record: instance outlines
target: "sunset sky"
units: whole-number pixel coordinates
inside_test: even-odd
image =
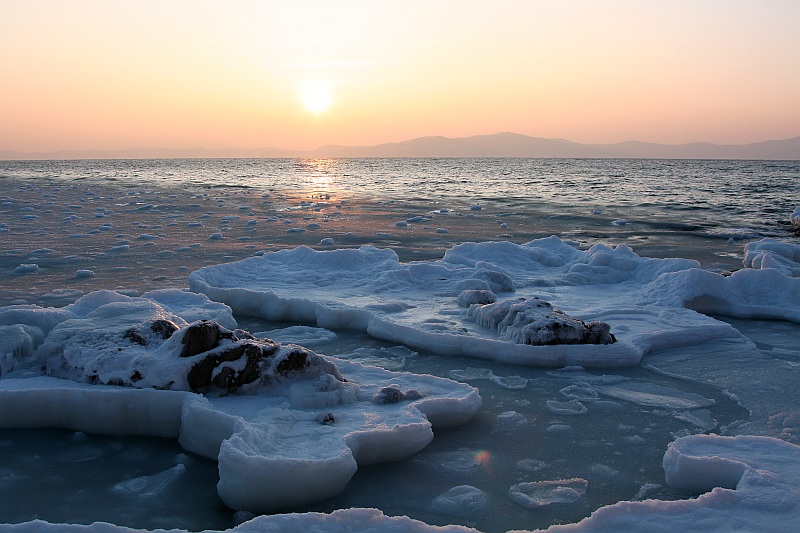
[[[0,150],[35,151],[109,149],[136,147],[278,148],[311,149],[324,144],[369,145],[431,135],[454,137],[510,131],[538,137],[563,138],[586,143],[609,143],[633,139],[665,143],[701,141],[736,144],[800,136],[800,0],[548,0],[282,1],[0,0]]]

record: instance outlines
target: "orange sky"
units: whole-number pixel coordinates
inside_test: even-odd
[[[642,0],[358,1],[0,0],[0,150],[32,151],[114,149],[133,147],[281,148],[310,149],[325,144],[368,145],[430,135],[455,137],[506,131],[592,143],[638,140],[668,143],[703,141],[734,144],[800,136],[800,1],[672,0],[663,3]],[[324,111],[311,111],[303,101],[303,90],[311,83],[331,101]]]

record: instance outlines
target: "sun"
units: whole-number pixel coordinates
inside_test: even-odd
[[[311,80],[301,85],[300,90],[300,98],[307,110],[315,114],[319,114],[328,110],[332,102],[331,88],[327,83],[321,80]]]

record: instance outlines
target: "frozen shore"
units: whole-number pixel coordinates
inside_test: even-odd
[[[411,202],[248,191],[216,193],[32,184],[28,181],[2,197],[2,257],[0,427],[64,427],[95,433],[156,435],[179,440],[186,450],[219,460],[220,494],[229,507],[265,513],[334,496],[344,503],[356,466],[409,457],[403,464],[432,487],[421,521],[397,517],[392,503],[378,511],[351,503],[331,514],[317,512],[256,517],[233,529],[242,532],[315,527],[346,530],[429,531],[453,522],[487,528],[470,510],[490,505],[522,524],[533,508],[547,515],[554,531],[616,531],[645,524],[650,531],[671,531],[701,523],[709,530],[725,531],[730,524],[775,531],[799,517],[795,465],[798,455],[797,352],[792,343],[799,320],[798,245],[766,239],[744,244],[716,238],[717,250],[701,250],[690,259],[650,258],[642,250],[669,252],[670,234],[640,246],[597,244],[583,232],[580,240],[548,238],[565,220],[537,225],[470,203],[444,207]],[[204,396],[171,385],[176,379],[180,335],[141,346],[127,331],[155,320],[169,320],[181,329],[198,320],[213,320],[231,329],[243,318],[287,344],[306,344],[324,352],[346,380],[306,378],[264,394]],[[506,320],[509,307],[482,307],[540,296],[575,319],[607,322],[616,343],[534,346],[536,319]],[[623,469],[630,452],[663,457],[664,484]],[[0,525],[3,531],[127,531],[112,525],[66,526],[40,522]],[[180,463],[142,481],[137,497],[178,484],[185,467]],[[472,419],[454,449],[436,452],[432,428],[463,424]],[[277,468],[291,481],[254,500],[252,495]],[[624,241],[636,224],[590,218]],[[513,441],[527,442],[532,450],[564,450],[576,463],[515,448]],[[70,366],[60,377],[41,375],[49,359]],[[131,356],[119,367],[106,366],[121,345]],[[501,492],[482,475],[491,470],[504,473]],[[96,374],[103,384],[126,375],[128,387],[88,384]],[[136,478],[117,483],[117,493],[134,490]],[[230,362],[219,365],[214,375],[242,370]],[[586,370],[639,364],[629,372]],[[598,494],[618,490],[615,485],[626,485],[610,503]],[[347,345],[354,329],[372,336]],[[763,318],[774,322],[750,331],[747,325]],[[15,476],[0,468],[0,483],[11,483]],[[768,337],[785,326],[787,340]],[[376,403],[375,396],[397,398],[398,402]],[[186,284],[209,296],[180,291]],[[394,370],[362,366],[358,360]],[[485,451],[471,443],[487,440]]]

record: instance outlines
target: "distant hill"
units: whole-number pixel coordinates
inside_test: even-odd
[[[632,141],[610,144],[583,144],[561,139],[540,138],[505,132],[496,134],[456,138],[433,136],[371,146],[352,146],[326,145],[310,151],[285,150],[274,148],[250,149],[169,149],[135,148],[118,151],[73,151],[30,153],[7,151],[0,151],[0,159],[131,159],[154,158],[270,158],[339,157],[362,158],[385,157],[485,157],[546,158],[639,158],[662,159],[743,159],[766,160],[800,160],[800,137],[739,145],[723,145],[708,143],[661,144]]]
[[[749,159],[772,160],[800,160],[800,137],[786,140],[777,140],[741,145],[720,145],[709,143],[694,143],[670,145],[631,141],[613,144],[583,144],[561,139],[538,138],[508,132],[460,138],[424,137],[400,142],[368,146],[324,146],[308,153],[316,157],[508,157],[531,158],[651,158],[674,159]]]

